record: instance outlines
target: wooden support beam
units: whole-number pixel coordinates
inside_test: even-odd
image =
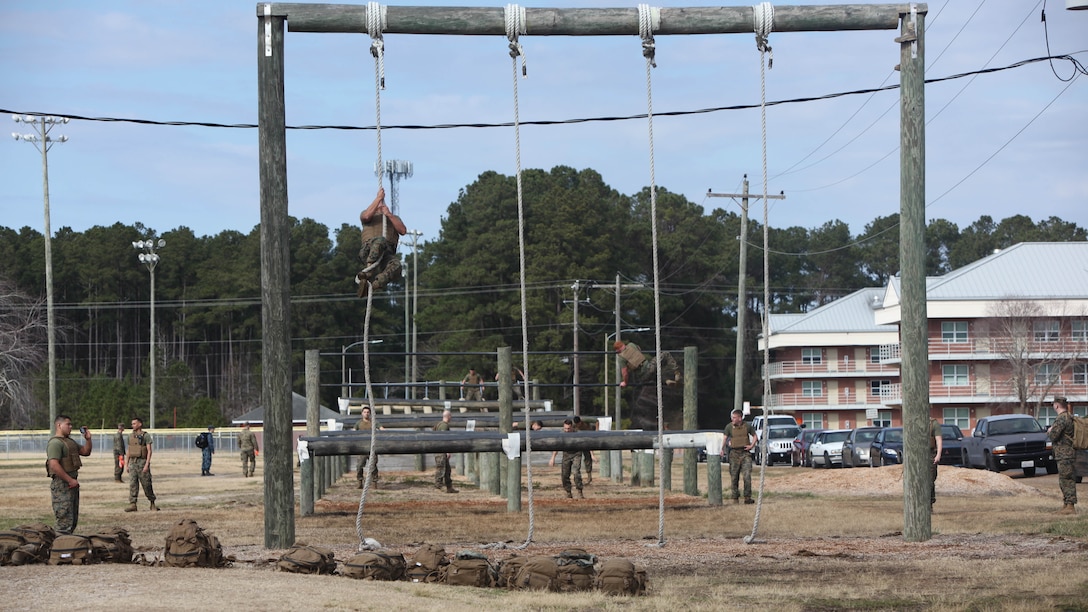
[[[454,453],[465,452],[501,453],[506,434],[498,432],[383,432],[378,433],[374,446],[378,454]],[[532,446],[534,451],[628,450],[657,448],[657,434],[653,432],[629,431],[563,433],[537,432],[532,433]],[[362,431],[348,436],[339,431],[337,435],[324,435],[316,437],[305,437],[310,453],[316,456],[370,454],[370,436]],[[686,432],[670,432],[664,436],[665,448],[699,448],[705,446],[702,434],[719,432],[690,431]],[[525,451],[525,437],[521,438],[521,449]]]
[[[386,34],[466,35],[470,36],[506,36],[504,12],[502,7],[443,7],[396,6],[386,5]],[[858,30],[890,30],[898,27],[900,15],[910,10],[908,4],[850,4],[822,6],[774,6],[774,32],[800,32]],[[639,14],[637,8],[525,8],[526,36],[639,36]],[[660,24],[654,31],[655,35],[692,35],[754,32],[752,6],[660,8]],[[367,33],[366,5],[281,3],[270,3],[271,15],[288,18],[288,31],[318,33]],[[263,15],[267,2],[257,4],[257,15]],[[924,12],[926,5],[920,3],[918,10]]]

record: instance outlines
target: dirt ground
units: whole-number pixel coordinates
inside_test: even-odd
[[[653,593],[640,599],[608,598],[596,593],[542,594],[424,584],[359,582],[338,576],[306,576],[274,572],[274,560],[284,551],[264,549],[263,474],[243,479],[236,457],[217,455],[212,477],[200,477],[197,453],[161,453],[154,456],[155,487],[161,512],[149,512],[141,492],[139,512],[126,514],[127,484],[114,482],[108,455],[94,455],[82,471],[81,534],[112,526],[127,527],[139,552],[158,557],[170,523],[189,516],[217,535],[236,560],[232,567],[217,570],[127,566],[47,567],[0,567],[0,609],[36,611],[62,593],[65,602],[90,610],[135,606],[150,610],[179,610],[198,606],[253,610],[308,609],[349,610],[477,610],[504,607],[538,610],[637,610],[774,608],[778,610],[920,609],[965,610],[1088,610],[1088,516],[1055,517],[1060,501],[1055,475],[1025,478],[1017,471],[1002,474],[942,466],[932,522],[933,538],[920,543],[903,539],[902,468],[824,470],[773,466],[766,471],[761,504],[739,505],[708,506],[704,465],[699,464],[699,496],[683,495],[680,461],[674,468],[672,493],[596,478],[586,489],[586,500],[566,500],[558,483],[558,469],[533,464],[533,504],[525,494],[521,513],[508,513],[506,502],[455,476],[456,495],[434,490],[430,472],[417,472],[402,458],[382,457],[382,479],[368,495],[357,523],[360,493],[351,474],[331,488],[312,516],[294,518],[296,539],[333,548],[341,562],[356,552],[361,537],[375,538],[384,546],[409,554],[424,542],[441,544],[450,552],[464,549],[485,550],[494,561],[513,555],[552,554],[573,545],[605,557],[624,556],[647,568]],[[0,529],[31,521],[53,522],[40,457],[10,456],[0,460]],[[758,465],[752,479],[759,489]]]

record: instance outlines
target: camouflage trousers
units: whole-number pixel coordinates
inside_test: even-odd
[[[1068,453],[1068,456],[1062,456],[1066,453],[1059,453],[1059,449],[1055,448],[1055,453],[1058,470],[1058,482],[1063,498],[1063,504],[1077,504],[1075,472],[1074,469],[1075,457],[1075,453]]]
[[[752,498],[752,482],[751,478],[752,468],[752,456],[746,449],[729,449],[729,467],[732,499],[736,500],[740,498],[740,481],[743,476],[743,492],[746,499]]]
[[[241,462],[243,474],[245,476],[253,476],[255,471],[256,457],[254,449],[249,449],[240,451]]]
[[[934,461],[936,458],[936,449],[931,449],[930,456],[930,462],[931,482],[930,489],[931,505],[935,503],[936,499],[935,490],[935,485],[938,475],[938,464]]]
[[[51,500],[56,522],[55,529],[58,534],[72,534],[77,526],[79,511],[79,488],[69,488],[68,484],[61,478],[53,477],[51,484]]]
[[[129,472],[129,504],[136,504],[141,485],[146,498],[151,502],[156,502],[156,496],[153,490],[152,479],[152,475],[150,469],[146,471],[143,469],[146,464],[146,459],[140,458],[129,457],[127,465]]]
[[[369,463],[369,455],[359,455],[357,458],[357,463],[356,478],[361,484],[365,479],[366,473],[366,469]],[[371,477],[372,481],[376,481],[379,479],[378,466],[378,456],[375,454],[375,459],[373,464],[370,468]]]
[[[436,488],[445,489],[452,489],[451,466],[450,459],[448,453],[439,453],[434,455],[435,465],[435,471],[434,480]]]
[[[563,489],[568,493],[572,493],[572,475],[573,477],[573,486],[580,491],[583,489],[582,468],[582,451],[563,451],[561,474],[561,478]]]
[[[209,448],[203,448],[202,451],[202,465],[201,463],[202,472],[205,473],[210,472],[211,464],[212,463],[213,451]]]
[[[124,467],[122,461],[123,454],[119,453],[114,453],[114,475],[116,479],[120,480],[122,476],[124,471]]]
[[[391,280],[401,277],[401,263],[395,253],[395,249],[384,236],[377,236],[367,241],[359,253],[359,257],[364,263],[364,270],[357,275],[357,279],[360,281],[359,296],[365,295],[365,282],[370,281],[376,289],[382,288]],[[366,272],[373,264],[374,268]]]

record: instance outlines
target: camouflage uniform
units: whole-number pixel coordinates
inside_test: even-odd
[[[930,489],[931,505],[935,503],[936,499],[935,490],[935,485],[938,475],[938,461],[935,461],[937,454],[936,440],[942,436],[941,424],[935,419],[931,419],[929,436],[930,448],[929,456],[930,460],[931,484]]]
[[[582,462],[582,451],[568,451],[564,450],[562,453],[562,466],[561,475],[562,485],[568,497],[572,497],[572,473],[573,475],[573,484],[579,493],[579,497],[583,497]]]
[[[740,480],[743,476],[743,491],[746,504],[752,500],[752,486],[751,482],[752,462],[751,454],[745,447],[750,443],[750,436],[755,436],[755,430],[750,422],[743,422],[738,426],[734,426],[732,422],[726,425],[724,432],[728,440],[729,448],[729,467],[731,483],[731,493],[733,501],[738,501],[740,497]]]
[[[1077,503],[1074,467],[1076,452],[1073,446],[1073,439],[1074,423],[1068,410],[1058,415],[1048,432],[1048,437],[1053,443],[1053,452],[1058,468],[1058,477],[1059,487],[1063,496],[1063,503],[1067,505],[1073,505]]]
[[[118,430],[115,434],[113,440],[114,470],[115,480],[121,483],[124,469],[123,457],[125,456],[126,448],[123,430]]]
[[[481,389],[482,377],[473,370],[462,379],[462,387],[464,391],[464,399],[469,400],[482,401],[482,396]]]
[[[444,489],[448,492],[453,492],[452,486],[451,467],[448,454],[443,452],[434,455],[436,469],[434,477],[435,487],[439,489]],[[444,421],[440,421],[433,428],[434,431],[449,431],[449,424]]]
[[[365,480],[367,466],[369,462],[369,455],[360,455],[357,459],[357,470],[356,475],[358,483],[358,488],[362,488]],[[373,421],[361,419],[356,424],[355,429],[359,431],[370,431],[373,426]],[[372,482],[376,482],[379,478],[378,465],[378,457],[375,455],[374,463],[370,470]]]
[[[258,450],[258,445],[255,434],[248,428],[243,428],[238,438],[243,474],[244,477],[249,477],[254,475],[256,461],[255,457]]]
[[[129,473],[129,503],[134,506],[137,501],[141,485],[147,499],[154,505],[156,496],[153,490],[152,477],[150,467],[145,473],[144,468],[147,462],[147,454],[145,447],[152,447],[152,437],[150,433],[144,431],[139,434],[134,433],[130,435],[128,443],[127,462]]]
[[[629,384],[634,385],[651,384],[654,380],[658,367],[662,367],[663,376],[670,382],[677,383],[681,380],[680,370],[672,354],[664,350],[657,358],[647,358],[641,351],[637,344],[626,342],[622,350],[618,352],[618,356],[628,370]]]
[[[69,534],[73,533],[78,523],[79,507],[79,487],[70,488],[67,482],[62,478],[51,474],[51,501],[56,521],[55,526],[56,532],[60,534]],[[47,445],[47,461],[55,459],[59,461],[63,470],[72,478],[78,479],[78,471],[81,466],[78,444],[69,437],[56,436],[50,439]]]
[[[367,281],[371,282],[376,289],[382,288],[388,281],[401,276],[401,264],[396,252],[399,240],[399,235],[390,220],[384,221],[385,232],[383,236],[383,214],[377,213],[369,223],[365,224],[361,233],[363,246],[358,255],[364,264],[364,268],[357,276],[359,297],[365,297],[367,289]]]

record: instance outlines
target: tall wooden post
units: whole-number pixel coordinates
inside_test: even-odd
[[[691,346],[684,348],[683,385],[683,428],[688,431],[698,429],[698,391],[697,387],[698,373],[698,351],[697,347]],[[683,455],[683,489],[685,494],[694,496],[698,494],[698,457],[699,449],[685,449]]]
[[[925,246],[924,39],[924,14],[914,11],[903,14],[901,35],[897,40],[901,47],[900,71],[901,77],[901,228],[900,235],[901,305],[900,338],[902,349],[901,377],[903,397],[904,442],[904,539],[908,541],[924,541],[931,538],[929,431],[929,396],[925,268],[926,250]]]
[[[291,546],[295,539],[294,521],[292,437],[292,395],[290,369],[290,317],[289,288],[290,276],[284,80],[284,17],[271,15],[271,5],[266,5],[268,14],[259,17],[257,39],[259,148],[262,327],[262,403],[265,409],[264,437],[264,543],[267,548],[281,549]]]
[[[305,351],[305,374],[307,405],[307,436],[313,436],[319,435],[320,400],[319,391],[319,351],[315,349]],[[305,516],[313,515],[315,500],[314,458],[311,454],[307,459],[300,461],[300,515]]]

